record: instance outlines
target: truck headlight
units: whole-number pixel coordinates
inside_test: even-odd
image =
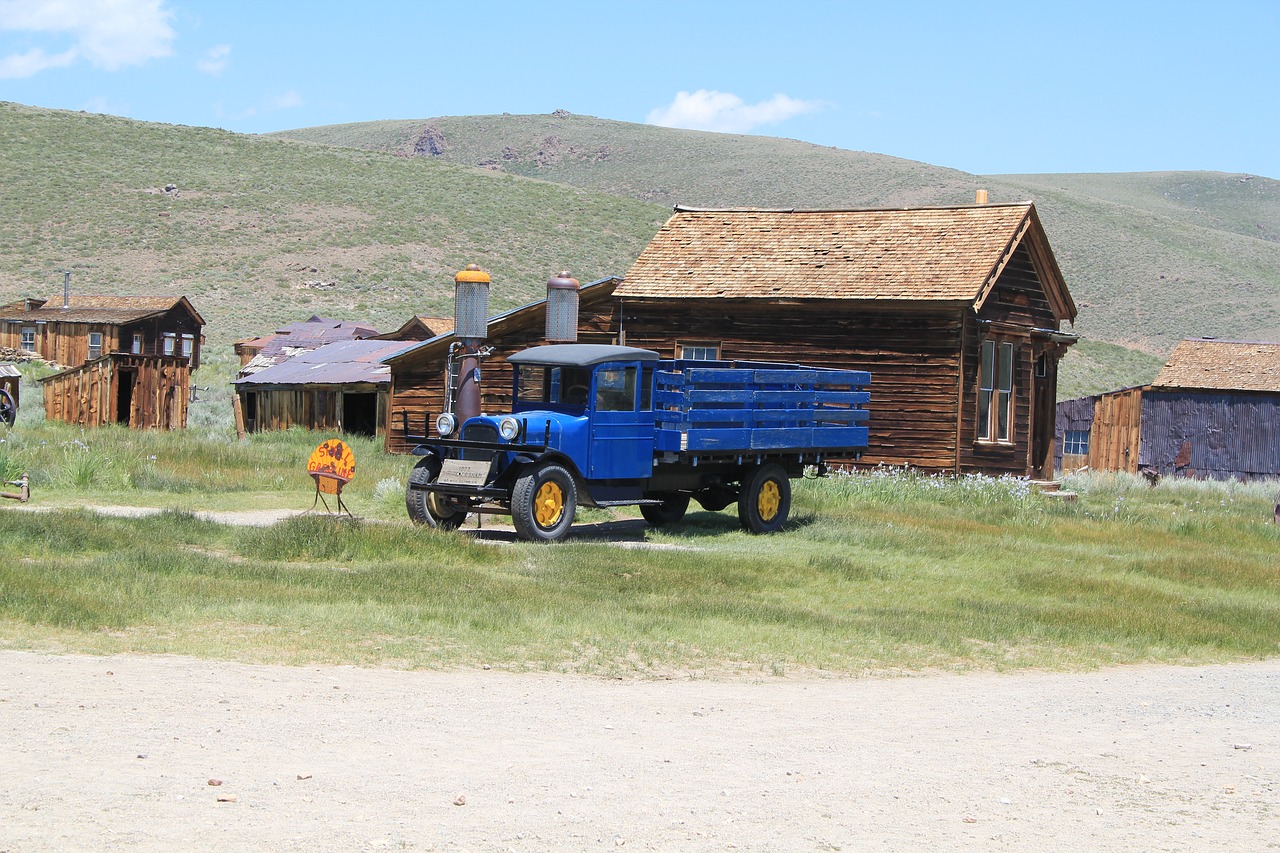
[[[505,417],[500,420],[498,428],[500,436],[506,441],[513,441],[520,433],[520,423],[515,417]]]
[[[444,412],[439,415],[436,420],[436,428],[440,436],[447,436],[453,433],[457,426],[456,416],[449,412]]]

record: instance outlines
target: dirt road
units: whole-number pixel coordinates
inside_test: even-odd
[[[568,676],[253,666],[170,657],[55,656],[0,651],[0,851],[89,850],[372,850],[517,851],[625,849],[681,851],[980,850],[1280,850],[1280,661],[1199,668],[1142,667],[1083,674],[941,675],[888,679],[763,678],[758,681],[601,681]]]

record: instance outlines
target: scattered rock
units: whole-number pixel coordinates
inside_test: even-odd
[[[210,778],[207,783],[209,786],[213,786],[215,787],[220,786],[224,783],[222,780],[214,778]]]
[[[296,778],[299,780],[307,780],[313,778],[312,774],[307,773],[305,774],[298,774]]]
[[[1238,750],[1251,750],[1252,747],[1251,744],[1243,743],[1238,743],[1233,745],[1233,749]]]
[[[466,802],[465,795],[460,795],[452,802],[456,806],[464,806]]]
[[[236,794],[219,794],[216,798],[216,802],[224,802],[233,803],[238,802],[238,797]]]

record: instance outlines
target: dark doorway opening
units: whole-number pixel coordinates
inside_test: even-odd
[[[117,375],[117,393],[115,419],[116,423],[127,425],[131,423],[132,400],[134,387],[136,379],[136,372],[132,370],[120,370]]]
[[[377,423],[377,393],[357,393],[343,392],[343,431],[348,434],[354,434],[372,436],[376,435]]]

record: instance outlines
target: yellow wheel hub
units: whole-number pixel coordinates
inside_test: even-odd
[[[564,496],[560,484],[553,482],[546,482],[540,486],[534,500],[534,514],[536,522],[543,528],[553,527],[560,519],[564,510]]]
[[[761,487],[757,500],[757,508],[759,516],[762,521],[771,521],[778,513],[781,501],[780,491],[777,482],[773,480],[768,480]]]

